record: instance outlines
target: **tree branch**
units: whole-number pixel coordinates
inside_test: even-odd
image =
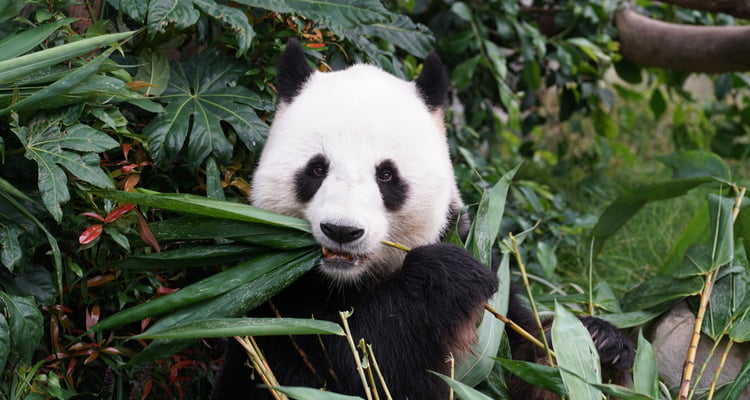
[[[628,9],[617,11],[616,18],[616,25],[618,29],[622,54],[632,62],[638,65],[689,72],[721,73],[750,70],[750,26],[696,26],[667,23],[651,19]]]

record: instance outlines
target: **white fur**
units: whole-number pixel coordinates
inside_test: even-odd
[[[364,256],[357,266],[347,271],[327,267],[323,262],[320,269],[338,283],[354,283],[367,274],[388,274],[400,266],[404,256],[403,252],[381,244],[383,240],[399,242],[411,247],[437,242],[446,225],[451,203],[461,205],[453,174],[442,118],[442,111],[430,112],[418,94],[414,83],[401,80],[373,66],[357,65],[343,71],[325,73],[315,72],[295,99],[280,105],[254,177],[251,199],[253,205],[276,212],[306,219],[312,226],[315,238],[322,246]],[[384,205],[375,177],[376,166],[385,159],[393,160],[402,178],[409,186],[406,204],[396,211],[389,211]],[[324,154],[330,162],[328,174],[312,200],[306,204],[299,202],[295,194],[295,175],[315,154]],[[328,239],[320,230],[321,222],[355,226],[365,229],[363,237],[342,247]]]

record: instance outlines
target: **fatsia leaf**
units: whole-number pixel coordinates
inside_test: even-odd
[[[392,21],[367,25],[360,25],[349,31],[348,35],[355,34],[379,37],[397,46],[418,57],[423,58],[434,48],[434,39],[427,28],[423,25],[414,23],[407,16],[399,14],[392,14]]]
[[[62,215],[60,204],[69,200],[69,192],[67,186],[67,176],[62,167],[78,178],[100,188],[114,188],[111,178],[100,168],[100,159],[96,153],[119,146],[117,142],[105,134],[90,127],[80,124],[73,125],[64,130],[60,130],[60,124],[56,121],[39,121],[25,126],[14,126],[12,129],[25,148],[25,157],[36,162],[38,166],[38,185],[44,205],[57,221],[61,221]]]
[[[15,267],[21,260],[23,252],[19,240],[19,236],[24,233],[23,227],[13,221],[3,218],[0,214],[0,263],[4,265],[10,272],[13,272]]]
[[[144,131],[149,141],[153,156],[157,164],[164,165],[173,162],[186,144],[190,170],[196,170],[209,155],[214,156],[219,164],[228,162],[232,155],[233,145],[226,137],[221,123],[224,122],[230,125],[247,148],[252,149],[263,142],[269,127],[256,115],[255,110],[270,110],[271,103],[244,87],[238,85],[238,79],[247,68],[235,59],[218,57],[209,50],[188,62],[172,64],[169,87],[160,98],[167,103],[166,111],[149,124]]]
[[[10,329],[6,318],[4,314],[0,313],[0,370],[5,370],[5,366],[9,356],[10,352]]]
[[[344,29],[354,28],[362,24],[366,24],[388,22],[388,12],[379,0],[237,0],[238,3],[282,13],[294,12],[314,20],[322,21],[334,31],[340,31]]]
[[[193,0],[193,4],[206,14],[227,26],[234,34],[237,44],[237,56],[244,54],[249,48],[255,33],[246,16],[242,10],[232,7],[219,4],[213,0]]]
[[[168,58],[160,51],[145,49],[139,55],[139,67],[134,78],[137,81],[145,82],[148,85],[140,91],[147,96],[157,96],[162,94],[168,87],[170,75],[170,68]]]
[[[12,351],[18,354],[23,363],[30,365],[33,353],[43,334],[43,317],[36,304],[33,297],[23,297],[10,295],[0,291],[0,303],[5,304],[0,310],[4,312],[7,319],[9,329],[10,345]]]

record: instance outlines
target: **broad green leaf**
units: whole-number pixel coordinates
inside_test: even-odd
[[[256,254],[268,251],[268,249],[256,246],[240,244],[222,244],[220,245],[189,245],[183,248],[146,255],[132,255],[112,264],[113,268],[149,270],[156,269],[162,270],[173,269],[180,269],[225,263],[238,262]]]
[[[678,179],[645,186],[630,191],[618,198],[605,209],[592,231],[592,235],[596,242],[596,253],[600,250],[606,240],[611,236],[645,205],[651,201],[663,200],[683,195],[693,188],[709,183],[716,182],[716,178],[708,177],[695,177],[691,178]]]
[[[360,25],[387,22],[389,13],[378,0],[238,0],[237,3],[269,10],[280,13],[294,13],[302,15],[310,19],[322,21],[332,29],[339,32],[343,29],[355,28]]]
[[[199,11],[194,7],[191,0],[152,0],[148,2],[148,10],[147,25],[150,33],[163,32],[169,27],[172,26],[178,29],[183,29],[194,25],[197,21],[200,15]]]
[[[589,57],[596,62],[602,62],[607,63],[610,61],[610,57],[601,50],[599,46],[596,45],[589,40],[585,38],[581,37],[574,38],[568,39],[566,41],[576,46],[582,50]]]
[[[633,368],[633,391],[648,395],[657,399],[659,394],[658,377],[658,371],[654,351],[652,345],[642,336],[642,330],[639,330],[636,353]]]
[[[189,168],[194,171],[211,155],[220,165],[228,163],[231,158],[234,146],[227,138],[221,123],[229,124],[246,147],[252,150],[262,143],[267,135],[268,125],[256,115],[255,110],[270,110],[270,102],[237,83],[239,78],[248,68],[235,59],[216,56],[212,51],[207,51],[185,63],[172,63],[169,87],[163,94],[161,100],[169,103],[165,111],[151,122],[144,130],[144,135],[148,138],[153,157],[157,164],[165,165],[174,161],[186,145]]]
[[[4,311],[8,323],[11,352],[18,354],[22,363],[30,366],[33,354],[37,346],[40,342],[44,331],[43,322],[43,317],[36,304],[33,297],[23,297],[10,295],[0,291],[0,302],[5,305],[0,310]]]
[[[560,396],[565,397],[566,391],[558,368],[548,366],[525,361],[506,359],[497,359],[498,362],[506,369],[521,379],[533,385],[549,391],[555,393]]]
[[[561,375],[570,398],[580,400],[601,400],[601,392],[588,383],[601,384],[601,376],[599,355],[589,333],[580,320],[571,313],[556,303],[555,308],[555,314],[551,331],[552,341]]]
[[[667,104],[661,89],[657,87],[652,93],[650,98],[649,103],[650,108],[654,115],[657,120],[663,115],[667,108]]]
[[[467,248],[483,265],[491,265],[491,249],[497,239],[506,203],[506,198],[510,184],[515,174],[520,167],[520,164],[503,175],[500,179],[487,194],[483,195],[481,200],[467,240]]]
[[[492,400],[491,398],[467,385],[462,383],[447,376],[431,371],[432,372],[448,384],[455,392],[458,397],[463,400]]]
[[[303,387],[298,387],[280,386],[278,387],[274,387],[274,389],[294,399],[301,400],[363,400],[361,397],[339,394],[318,389]]]
[[[619,329],[624,329],[639,326],[659,316],[668,309],[671,304],[667,303],[665,306],[653,308],[646,311],[634,311],[615,314],[609,314],[599,315],[598,317],[612,324]]]
[[[5,371],[5,366],[10,354],[11,349],[10,336],[10,328],[7,320],[4,314],[0,312],[0,370]]]
[[[343,329],[337,324],[329,321],[309,319],[287,318],[215,318],[189,322],[185,324],[181,324],[161,330],[150,329],[143,333],[133,337],[133,339],[199,339],[213,337],[253,336],[288,335],[310,335],[327,334],[344,335]]]
[[[348,31],[347,34],[374,36],[379,37],[394,45],[404,49],[409,53],[421,58],[423,58],[434,48],[434,38],[430,33],[428,28],[423,25],[414,23],[407,16],[399,14],[390,14],[393,20],[390,22],[379,23],[368,25],[360,25]]]
[[[702,325],[702,332],[716,340],[732,329],[732,319],[741,308],[744,298],[748,296],[747,279],[747,274],[744,268],[740,267],[724,268],[720,271],[724,276],[720,276],[715,283]]]
[[[80,124],[74,125],[62,132],[57,121],[39,121],[30,125],[16,126],[12,129],[25,148],[25,157],[36,162],[38,167],[38,185],[44,205],[57,221],[61,221],[62,215],[60,204],[69,200],[69,192],[67,186],[67,176],[61,166],[80,179],[101,188],[110,188],[114,186],[110,178],[100,167],[100,159],[96,153],[112,148],[117,147],[118,143],[105,134],[94,129]],[[85,152],[81,154],[66,149],[70,149]]]
[[[675,270],[673,276],[677,278],[683,278],[693,276],[704,275],[712,269],[711,250],[708,246],[702,245],[691,245],[685,253],[683,262],[681,266]]]
[[[458,365],[454,377],[463,383],[473,387],[488,377],[495,364],[494,358],[497,354],[503,337],[505,324],[489,312],[485,310],[480,324],[476,330],[477,339],[465,360]],[[488,302],[494,309],[503,315],[507,315],[510,292],[510,278],[509,265],[510,253],[504,253],[498,268],[497,274],[500,284],[500,288]]]
[[[44,41],[48,36],[61,27],[77,20],[76,18],[64,18],[52,23],[46,24],[12,35],[0,40],[0,61],[8,60],[24,54]]]
[[[205,170],[206,182],[206,195],[207,197],[219,200],[225,200],[225,197],[222,185],[221,173],[219,167],[216,162],[212,157],[208,157]]]
[[[92,327],[92,331],[100,331],[118,327],[128,323],[160,315],[195,303],[214,298],[246,284],[257,278],[301,257],[305,252],[295,251],[297,252],[280,252],[261,255],[225,271],[220,272],[165,296],[157,298],[146,303],[142,303],[111,316]]]
[[[23,8],[27,2],[22,0],[5,0],[0,2],[0,22],[4,22],[12,18],[17,17],[19,13]]]
[[[709,214],[711,221],[711,266],[712,270],[728,263],[732,260],[734,252],[734,236],[732,211],[735,203],[733,198],[730,198],[711,194],[708,196],[709,208]]]
[[[624,295],[622,301],[623,310],[627,312],[645,310],[672,302],[682,298],[700,293],[703,286],[703,281],[702,277],[698,276],[682,279],[678,279],[667,276],[658,275],[640,284]]]
[[[709,228],[710,222],[708,205],[707,203],[698,210],[698,211],[693,217],[688,225],[670,251],[659,272],[664,275],[674,275],[682,271],[685,255],[688,249],[695,244],[699,243],[709,236]]]
[[[37,304],[46,305],[48,306],[54,304],[56,297],[56,289],[53,274],[46,268],[42,266],[34,264],[30,264],[25,266],[22,274],[17,276],[11,281],[5,282],[6,288],[13,293],[20,296],[33,296]]]
[[[600,390],[604,393],[615,398],[622,400],[648,400],[659,399],[659,397],[655,398],[647,395],[636,392],[630,389],[626,388],[622,386],[611,384],[595,384],[593,383],[590,385]]]
[[[9,83],[23,76],[42,69],[70,59],[79,56],[89,53],[104,45],[106,45],[123,40],[131,36],[134,32],[121,32],[123,33],[108,34],[84,39],[67,44],[35,52],[22,56],[0,62],[0,84]]]
[[[23,250],[19,241],[19,236],[25,232],[24,228],[20,225],[11,220],[3,218],[0,214],[0,263],[6,267],[12,273],[22,258]]]
[[[237,42],[237,49],[236,56],[241,56],[248,50],[255,35],[254,29],[250,24],[244,11],[234,7],[222,5],[213,0],[192,0],[192,3],[205,14],[215,19],[226,26],[232,31]]]
[[[310,233],[311,229],[309,223],[304,220],[275,213],[245,204],[212,199],[204,197],[186,194],[174,194],[151,192],[141,192],[137,193],[111,190],[107,191],[96,190],[96,194],[125,203],[152,207],[184,214],[216,218],[223,218],[240,221],[255,222],[270,225],[295,229],[299,231]]]
[[[734,341],[739,343],[750,342],[750,319],[748,319],[734,325],[731,330],[729,334],[730,338]]]
[[[731,180],[731,172],[728,166],[719,156],[714,153],[701,151],[679,151],[668,155],[658,157],[658,160],[670,167],[673,171],[672,179],[681,179],[699,177],[712,177],[724,180]]]
[[[255,279],[224,294],[209,300],[189,305],[158,320],[150,329],[161,330],[182,323],[210,318],[240,317],[270,298],[282,289],[292,283],[300,276],[314,267],[320,259],[320,251],[310,251],[301,257],[278,267],[259,276]],[[148,347],[133,358],[129,363],[138,365],[151,363],[169,356],[190,345],[191,340],[165,340],[157,339],[150,343]]]
[[[612,289],[607,282],[602,281],[596,284],[594,288],[594,302],[596,307],[603,309],[611,313],[620,313],[622,312],[619,299],[614,293]]]
[[[138,90],[146,96],[159,96],[167,89],[170,77],[170,66],[167,57],[160,51],[148,49],[144,49],[139,55],[139,67],[134,78],[135,81],[147,82],[150,86]]]

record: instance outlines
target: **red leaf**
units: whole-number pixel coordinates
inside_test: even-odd
[[[98,304],[95,304],[92,308],[90,314],[87,310],[86,317],[86,329],[89,330],[95,324],[99,321],[100,317],[100,308]]]
[[[127,160],[128,160],[128,154],[132,147],[132,144],[128,143],[124,143],[120,145],[123,152],[124,159]]]
[[[178,290],[179,289],[174,289],[168,288],[164,286],[159,286],[156,291],[157,297],[163,296],[174,292]]]
[[[121,217],[121,216],[135,208],[136,206],[132,204],[128,204],[121,206],[109,213],[106,217],[104,221],[106,223],[110,223],[115,221]]]
[[[127,164],[129,165],[124,165],[120,168],[123,173],[128,173],[138,168],[138,165],[134,164]]]
[[[79,237],[79,244],[87,244],[93,241],[100,236],[103,230],[103,224],[96,224],[88,227]]]
[[[81,215],[91,217],[103,222],[104,222],[105,219],[103,217],[96,213],[92,212],[86,212],[79,215]]]
[[[141,238],[148,244],[157,252],[160,252],[160,248],[159,244],[157,240],[151,231],[146,220],[140,212],[141,211],[137,211],[138,223],[139,230]]]
[[[308,48],[315,49],[324,47],[327,44],[323,43],[306,43],[306,45]]]
[[[148,396],[150,393],[153,383],[153,381],[152,380],[148,380],[144,385],[143,389],[142,400],[145,400]]]
[[[134,191],[133,188],[139,183],[140,179],[140,174],[130,174],[127,178],[123,185],[122,190],[127,192]]]

